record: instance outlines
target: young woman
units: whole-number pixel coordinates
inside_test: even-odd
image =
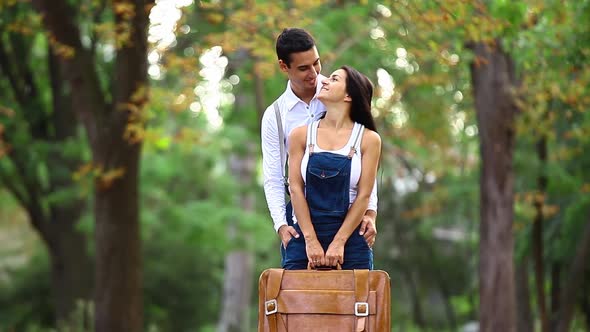
[[[284,265],[285,269],[306,269],[309,263],[310,267],[339,265],[344,269],[372,269],[372,252],[365,239],[357,232],[362,216],[367,209],[369,198],[375,182],[381,149],[381,139],[377,133],[371,111],[371,102],[373,87],[368,78],[349,66],[343,66],[322,81],[322,88],[317,97],[325,106],[327,111],[323,118],[308,125],[294,129],[289,136],[289,179],[291,198],[294,211],[294,226],[303,237],[293,238],[287,244]]]

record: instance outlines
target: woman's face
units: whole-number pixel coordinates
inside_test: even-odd
[[[348,95],[346,91],[346,81],[347,75],[346,71],[342,69],[337,69],[339,70],[334,71],[330,76],[322,81],[322,88],[318,94],[318,98],[323,102],[335,102],[350,101],[350,97]]]

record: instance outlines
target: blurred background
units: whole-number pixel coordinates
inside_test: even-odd
[[[256,330],[258,275],[266,268],[280,266],[279,242],[272,225],[262,190],[260,120],[265,108],[286,89],[286,76],[279,72],[273,43],[284,27],[304,27],[316,38],[324,76],[347,63],[370,77],[376,88],[372,109],[384,144],[378,177],[379,201],[374,265],[391,276],[393,331],[590,331],[590,154],[590,118],[589,114],[590,0],[390,1],[212,1],[175,0],[143,1],[73,0],[46,1],[0,0],[0,331],[252,331]]]

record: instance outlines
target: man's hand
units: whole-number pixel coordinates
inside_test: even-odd
[[[370,248],[372,248],[374,244],[376,237],[377,232],[375,222],[375,217],[366,213],[362,218],[359,231],[360,235],[364,236],[365,239]]]
[[[293,226],[284,225],[279,228],[278,233],[284,248],[286,248],[288,243],[293,237],[298,239],[300,235],[298,233]]]

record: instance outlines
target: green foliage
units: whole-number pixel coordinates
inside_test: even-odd
[[[524,1],[495,0],[491,2],[489,8],[491,15],[505,20],[509,22],[510,26],[508,34],[513,33],[519,30],[520,26],[524,21],[526,17],[527,5]],[[505,31],[504,36],[507,35]]]
[[[147,226],[151,235],[144,237],[144,269],[145,273],[144,288],[146,323],[156,325],[163,331],[193,331],[194,327],[215,322],[220,305],[224,251],[219,248],[212,248],[216,234],[207,230],[195,230],[192,224],[180,224],[171,219],[158,225]]]
[[[583,233],[584,228],[588,222],[588,211],[590,208],[590,198],[588,195],[584,195],[568,205],[563,217],[559,234],[556,236],[559,240],[554,245],[553,257],[558,261],[569,261],[574,254],[581,239],[580,237]]]
[[[3,309],[0,312],[0,330],[6,330],[27,331],[34,321],[39,326],[49,327],[55,325],[55,317],[53,316],[50,291],[49,273],[49,262],[46,254],[37,254],[32,258],[31,263],[22,268],[15,269],[9,273],[10,277],[7,281],[3,280],[0,284],[0,305]]]

